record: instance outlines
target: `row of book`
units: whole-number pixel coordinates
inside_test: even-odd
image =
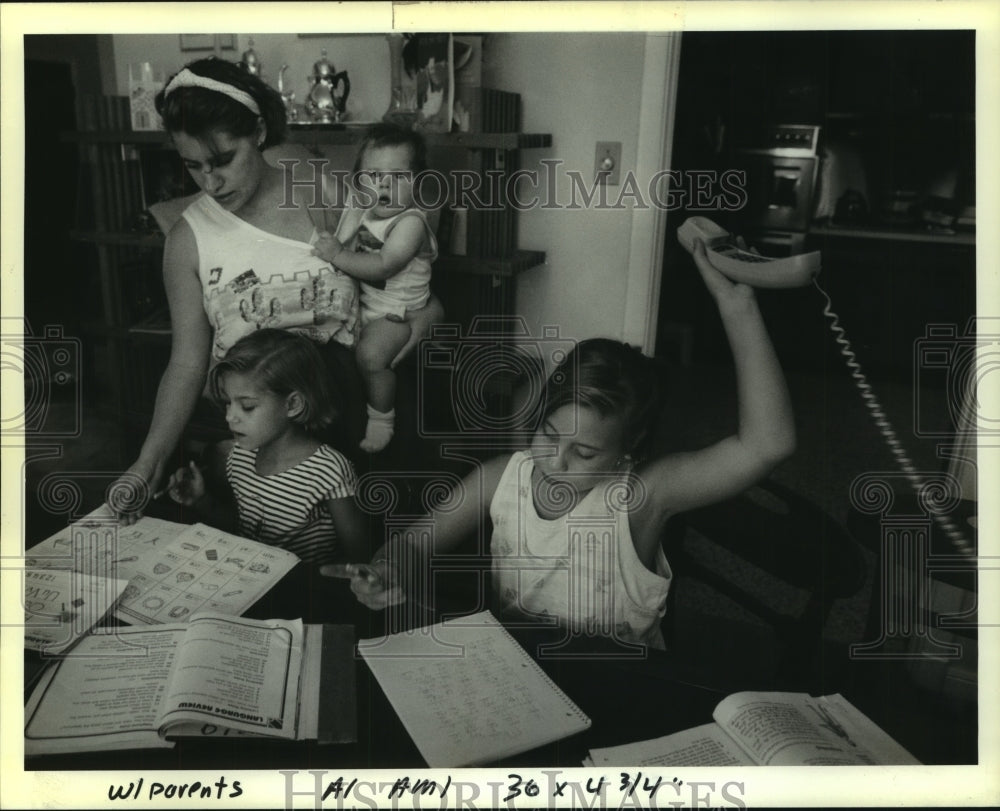
[[[475,193],[464,200],[457,200],[455,211],[443,211],[438,232],[438,242],[442,251],[474,258],[507,258],[517,249],[516,217],[508,202],[510,178],[519,167],[518,150],[481,149],[478,168],[481,173],[482,183]],[[487,88],[475,88],[477,103],[472,105],[472,131],[496,133],[513,133],[520,131],[521,115],[521,98],[519,94]]]
[[[521,99],[519,94],[488,88],[471,88],[469,93],[462,98],[470,105],[470,131],[488,133],[510,133],[519,131],[521,122]],[[457,87],[456,91],[461,96],[462,87]]]
[[[155,223],[146,214],[150,205],[194,193],[198,188],[172,150],[156,148],[139,148],[127,143],[97,143],[89,144],[87,167],[93,176],[94,204],[93,212],[82,218],[81,227],[92,226],[104,232],[152,232],[156,230]],[[87,96],[81,98],[82,112],[81,131],[128,133],[132,130],[128,96]]]
[[[139,215],[147,207],[143,195],[143,179],[137,150],[126,145],[111,143],[94,143],[89,146],[85,170],[91,173],[89,180],[93,193],[93,210],[88,213],[81,212],[80,227],[92,226],[98,230],[112,232],[130,231],[136,225]],[[126,132],[131,130],[129,101],[127,96],[97,96],[89,94],[81,98],[81,130],[89,132],[113,131]]]

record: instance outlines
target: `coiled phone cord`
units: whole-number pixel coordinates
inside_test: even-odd
[[[868,411],[900,468],[920,501],[925,485],[924,480],[907,454],[859,364],[844,330],[840,325],[838,315],[832,311],[832,300],[814,278],[813,283],[825,300],[823,313],[830,321],[829,325],[832,332]],[[931,510],[932,517],[959,551],[968,555],[974,554],[974,548],[954,521],[937,511]]]

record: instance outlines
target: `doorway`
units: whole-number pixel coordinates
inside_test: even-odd
[[[76,145],[60,140],[60,133],[76,129],[76,103],[70,63],[26,59],[25,64],[24,315],[33,334],[40,335],[46,326],[59,327],[65,336],[79,336],[81,319],[79,302],[85,301],[83,281],[87,274],[80,272],[79,266],[87,251],[69,240],[69,229],[77,219],[80,163]]]
[[[96,248],[72,239],[71,234],[89,215],[91,194],[86,165],[78,146],[62,136],[79,128],[80,98],[101,93],[101,37],[90,35],[28,35],[24,37],[23,271],[21,304],[26,337],[24,352],[24,542],[29,546],[63,527],[81,509],[94,509],[104,498],[94,472],[118,468],[116,453],[118,429],[95,416],[101,397],[95,385],[105,366],[97,341],[86,338],[87,329],[101,325],[96,268]]]

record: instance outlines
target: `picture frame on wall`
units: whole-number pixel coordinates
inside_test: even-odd
[[[180,34],[180,51],[213,51],[216,47],[216,34]]]

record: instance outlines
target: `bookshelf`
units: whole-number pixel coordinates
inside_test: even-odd
[[[492,257],[459,256],[450,254],[442,254],[434,264],[434,271],[438,272],[510,278],[521,272],[544,263],[546,254],[542,251],[517,249],[504,256]],[[160,233],[110,232],[74,229],[69,232],[71,238],[76,241],[100,245],[126,246],[149,250],[161,250],[166,238]]]
[[[552,139],[550,134],[512,133],[457,133],[432,133],[425,136],[429,148],[493,149],[514,150],[551,147]],[[115,130],[67,132],[60,135],[63,141],[85,144],[129,144],[140,146],[172,149],[168,135],[161,131],[147,131]],[[290,127],[285,142],[291,144],[312,145],[357,145],[363,140],[367,127],[339,125]]]
[[[183,168],[173,165],[173,147],[167,132],[130,130],[127,96],[90,96],[82,99],[81,130],[61,133],[60,140],[78,145],[83,159],[84,187],[90,186],[92,198],[78,213],[70,238],[95,249],[102,300],[101,317],[86,324],[86,335],[103,346],[108,363],[108,385],[112,398],[108,410],[127,424],[148,425],[159,377],[152,370],[163,371],[169,353],[170,331],[161,278],[161,255],[165,238],[143,214],[152,203],[164,198],[162,180],[184,177]],[[448,321],[465,327],[477,316],[513,316],[517,276],[545,263],[545,251],[519,248],[516,213],[508,207],[487,211],[468,211],[465,253],[450,253],[449,217],[443,215],[439,233],[439,256],[434,265],[434,291],[445,307]],[[491,118],[483,117],[484,132],[427,133],[428,150],[460,168],[509,176],[519,168],[519,151],[551,147],[552,135],[520,132],[520,96],[510,93],[486,90],[499,105]],[[322,147],[358,146],[367,133],[367,125],[290,126],[284,143],[303,146],[319,155]],[[191,434],[198,436],[198,426],[193,424]],[[187,193],[178,188],[170,197]]]

